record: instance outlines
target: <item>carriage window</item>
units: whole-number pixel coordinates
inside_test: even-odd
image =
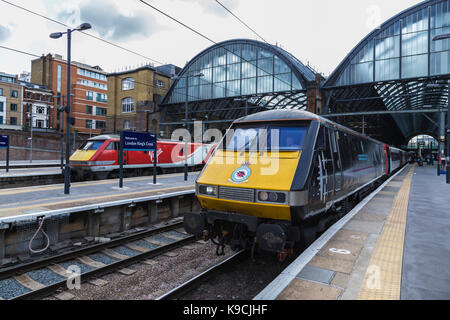
[[[105,141],[86,141],[80,148],[80,150],[85,150],[83,151],[92,150],[97,150],[102,146]]]

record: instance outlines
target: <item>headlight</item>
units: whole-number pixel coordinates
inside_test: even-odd
[[[257,191],[257,202],[266,203],[268,203],[287,204],[287,193],[285,192],[271,191]]]
[[[217,186],[203,185],[199,185],[198,190],[199,195],[204,195],[208,196],[217,197]]]

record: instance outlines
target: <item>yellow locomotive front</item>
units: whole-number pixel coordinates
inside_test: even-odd
[[[267,112],[262,119],[257,116],[250,116],[237,121],[231,127],[214,154],[207,164],[196,182],[196,194],[202,207],[202,212],[185,214],[184,223],[186,232],[212,240],[222,248],[229,244],[234,250],[245,248],[258,242],[267,251],[280,252],[284,250],[291,237],[287,235],[292,218],[292,206],[305,205],[305,194],[292,188],[302,155],[311,119],[299,119],[283,118],[274,121],[274,112]],[[300,236],[294,236],[295,241]]]

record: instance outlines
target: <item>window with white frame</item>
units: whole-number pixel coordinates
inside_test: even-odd
[[[122,90],[124,91],[129,90],[133,90],[134,88],[134,82],[135,84],[134,78],[127,78],[122,80]]]
[[[122,113],[127,113],[134,112],[134,98],[130,97],[122,99]]]

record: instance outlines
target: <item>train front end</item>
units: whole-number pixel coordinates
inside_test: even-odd
[[[280,253],[290,250],[299,239],[300,235],[297,228],[293,227],[292,208],[306,203],[304,192],[293,191],[293,182],[299,173],[299,163],[302,158],[309,133],[310,119],[293,119],[289,114],[269,111],[238,120],[233,124],[196,181],[196,194],[202,208],[201,212],[185,214],[184,223],[186,232],[212,240],[218,245],[218,253],[226,244],[235,250],[258,246],[261,250]]]
[[[70,162],[72,173],[81,179],[95,175],[95,177],[101,178],[105,178],[113,165],[117,165],[117,150],[119,141],[119,137],[114,135],[101,135],[89,139],[72,154],[70,158]]]

